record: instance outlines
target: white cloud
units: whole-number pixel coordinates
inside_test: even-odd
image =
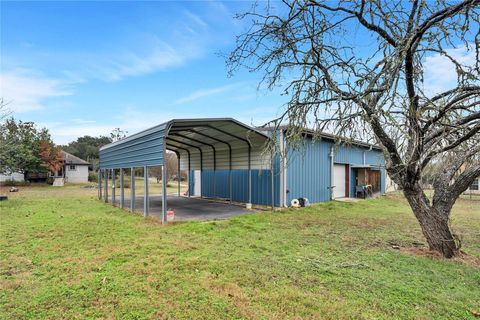
[[[185,11],[186,16],[187,16],[194,22],[198,25],[205,28],[206,27],[209,25],[201,18],[197,15],[187,10],[188,11]]]
[[[426,58],[425,62],[424,79],[424,90],[427,95],[434,95],[440,92],[442,92],[455,87],[457,83],[457,75],[455,65],[446,57],[439,54],[435,54]],[[446,50],[447,54],[454,58],[463,65],[468,66],[474,66],[476,61],[475,52],[472,48],[469,50],[464,46],[458,48]]]
[[[79,137],[87,135],[94,136],[109,136],[110,132],[116,128],[128,131],[128,135],[133,134],[137,132],[164,122],[174,117],[174,113],[142,112],[136,111],[136,108],[128,107],[123,110],[120,114],[112,119],[112,124],[99,123],[95,120],[85,119],[74,119],[61,122],[40,123],[39,126],[48,128],[53,140],[56,144],[66,144],[77,139]]]
[[[76,124],[80,124],[83,125],[96,123],[96,120],[89,120],[78,118],[74,119],[72,119],[72,122]]]
[[[38,127],[44,127],[48,128],[53,140],[57,144],[67,144],[84,135],[97,136],[108,136],[111,131],[117,127],[125,131],[130,135],[165,122],[175,118],[193,118],[198,117],[198,113],[197,109],[178,108],[168,108],[161,111],[155,110],[148,110],[140,111],[134,106],[130,106],[121,109],[118,114],[112,117],[110,123],[101,123],[95,120],[86,118],[66,119],[61,122],[38,123]],[[276,106],[259,106],[251,110],[245,110],[231,114],[226,113],[222,116],[231,116],[250,125],[259,126],[271,120],[279,110]],[[206,109],[202,112],[202,116],[207,117],[219,117],[216,111]]]
[[[227,85],[209,89],[202,89],[194,91],[186,96],[185,96],[174,101],[174,105],[182,104],[190,102],[195,101],[202,98],[214,95],[228,91],[238,86],[238,84],[230,84],[232,85]]]
[[[92,57],[83,58],[86,62],[87,77],[98,78],[107,81],[116,81],[121,80],[127,77],[143,75],[167,69],[168,68],[182,65],[186,62],[199,56],[201,52],[201,48],[191,44],[178,44],[174,45],[155,39],[154,44],[146,45],[144,49],[136,51],[116,51],[114,55],[105,54]]]
[[[8,104],[9,109],[14,112],[21,113],[44,108],[43,101],[48,98],[66,96],[73,94],[69,89],[67,83],[58,79],[48,78],[38,74],[34,74],[31,70],[24,70],[18,69],[9,72],[0,74],[0,95]]]
[[[54,142],[55,143],[60,145],[68,143],[75,140],[79,137],[87,135],[95,137],[105,135],[103,136],[108,136],[109,134],[116,126],[112,125],[74,125],[62,124],[58,126],[47,126]]]

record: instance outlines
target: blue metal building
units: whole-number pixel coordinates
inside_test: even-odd
[[[361,142],[338,143],[338,137],[324,133],[320,138],[313,139],[313,133],[305,133],[304,145],[291,148],[285,138],[284,130],[280,128],[279,137],[280,153],[274,156],[272,170],[252,170],[253,187],[252,204],[271,205],[273,200],[276,207],[288,207],[293,199],[306,198],[312,203],[323,202],[339,198],[363,196],[362,192],[367,184],[371,186],[373,193],[380,194],[385,193],[385,174],[383,153],[379,147]],[[190,171],[189,190],[193,194],[196,182],[201,181],[201,188],[205,196],[215,198],[230,198],[221,190],[215,193],[212,187],[213,171],[204,171],[198,179],[193,178],[195,173]],[[232,195],[232,200],[238,202],[247,202],[245,183],[247,174],[244,170],[235,170],[233,183],[237,186]],[[226,178],[227,172],[220,172],[216,172],[217,185],[221,185]],[[270,180],[273,172],[273,184]],[[264,133],[270,134],[269,130]],[[272,188],[274,193],[272,198]]]
[[[360,186],[370,185],[374,192],[383,193],[385,186],[384,156],[378,147],[360,142],[339,145],[336,137],[325,134],[315,141],[310,132],[305,132],[305,143],[300,147],[292,148],[286,140],[283,129],[277,132],[280,148],[279,152],[272,156],[265,152],[265,147],[269,140],[272,132],[266,129],[256,129],[230,118],[213,119],[175,119],[100,148],[99,197],[108,201],[108,178],[113,180],[118,176],[120,180],[120,206],[123,207],[123,178],[125,170],[129,170],[132,176],[135,168],[143,167],[146,178],[150,166],[161,166],[164,176],[166,172],[164,161],[167,150],[176,153],[180,160],[178,170],[188,170],[188,197],[197,197],[218,198],[248,204],[273,205],[277,207],[287,207],[293,199],[306,198],[312,203],[327,201],[335,198],[356,196]],[[145,178],[145,190],[144,213],[148,216],[148,184]],[[166,187],[164,184],[162,197],[163,220],[167,206]],[[130,198],[135,199],[134,188],[130,188],[132,193]],[[115,197],[114,187],[111,196]],[[102,189],[102,178],[105,184]]]
[[[312,203],[323,202],[338,198],[362,196],[365,185],[371,186],[373,192],[383,194],[385,190],[385,179],[384,158],[381,149],[372,145],[359,142],[343,143],[338,144],[336,137],[325,134],[317,140],[313,139],[312,135],[306,134],[304,146],[295,151],[289,150],[285,159],[284,171],[280,173],[284,182],[281,188],[281,198],[283,198],[283,205],[287,206],[291,200],[301,197],[306,198]]]

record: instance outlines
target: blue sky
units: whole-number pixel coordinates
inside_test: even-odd
[[[234,14],[250,8],[252,2],[177,1],[126,2],[122,1],[100,2],[87,1],[79,2],[16,2],[0,1],[1,35],[0,94],[9,104],[15,118],[34,122],[49,129],[55,142],[61,145],[84,135],[106,135],[116,126],[133,133],[173,118],[210,117],[233,117],[250,125],[260,125],[278,115],[287,98],[276,91],[256,90],[261,74],[252,74],[242,71],[228,79],[224,59],[218,53],[228,53],[234,46],[235,36],[245,29],[246,25],[233,18]],[[442,88],[452,81],[452,66],[446,67],[444,57],[431,57],[426,79],[433,88]],[[359,46],[364,46],[361,34],[355,36]],[[467,61],[474,56],[466,56]]]
[[[286,99],[280,93],[257,89],[260,74],[239,73],[228,79],[224,60],[218,52],[228,53],[234,46],[235,36],[246,27],[232,16],[252,5],[246,2],[46,2],[1,2],[1,52],[2,94],[16,118],[48,127],[56,143],[65,143],[85,134],[94,135],[106,134],[117,126],[132,133],[173,118],[204,117],[234,117],[249,124],[260,125],[274,117]]]

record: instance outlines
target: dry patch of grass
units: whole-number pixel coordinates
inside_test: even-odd
[[[426,247],[403,247],[398,249],[401,251],[410,254],[414,256],[425,257],[431,259],[441,260],[445,260],[441,254],[435,251],[433,251]],[[451,259],[451,260],[471,266],[476,268],[480,268],[480,258],[464,253],[466,252],[461,252],[459,255]]]

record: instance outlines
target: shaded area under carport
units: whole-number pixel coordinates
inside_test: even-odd
[[[213,220],[226,219],[234,216],[246,214],[254,212],[253,210],[249,210],[241,206],[222,202],[214,201],[206,199],[182,197],[169,195],[167,199],[168,210],[173,210],[175,214],[175,221],[204,220]],[[162,195],[156,196],[149,196],[149,215],[162,219]],[[144,196],[139,196],[135,198],[135,212],[143,212],[144,200]],[[130,208],[130,199],[125,197],[124,204],[124,208]],[[116,205],[119,205],[119,199],[116,199]]]
[[[98,198],[108,202],[110,192],[114,194],[114,189],[116,185],[116,177],[120,178],[120,193],[123,194],[125,170],[130,170],[131,181],[135,181],[134,177],[136,168],[143,168],[144,184],[144,190],[146,198],[150,198],[148,189],[149,169],[156,166],[161,166],[161,177],[167,177],[175,171],[167,172],[166,163],[167,151],[176,153],[178,160],[177,175],[183,170],[188,171],[188,185],[191,186],[190,194],[202,197],[208,196],[219,199],[242,199],[247,208],[251,208],[253,199],[252,170],[273,170],[273,159],[264,153],[265,146],[270,139],[268,134],[258,130],[231,118],[204,118],[202,119],[174,119],[101,147],[99,152],[100,162],[100,169],[98,173]],[[166,222],[166,210],[171,208],[192,218],[196,217],[196,206],[182,202],[176,204],[169,204],[167,197],[167,184],[162,184],[162,200],[153,198],[150,200],[153,211],[161,204],[162,222]],[[195,203],[201,207],[203,214],[218,211],[219,217],[240,213],[239,209],[227,204],[216,204],[208,210],[204,210],[202,203]],[[201,180],[202,174],[208,170],[213,172],[211,192],[205,192]],[[274,174],[266,175],[265,186],[271,186],[271,192],[265,191],[265,195],[271,194],[271,205],[274,206]],[[240,183],[234,183],[233,171],[242,170],[247,171],[246,179]],[[228,179],[217,180],[216,173],[221,170],[228,171]],[[148,206],[142,206],[145,217],[150,215]],[[242,193],[242,197],[234,198],[234,191]],[[197,181],[191,178],[195,173],[199,174]],[[135,188],[132,187],[133,192],[130,196],[138,200],[135,196]],[[218,190],[224,191],[219,195]],[[137,210],[142,207],[136,206]]]

